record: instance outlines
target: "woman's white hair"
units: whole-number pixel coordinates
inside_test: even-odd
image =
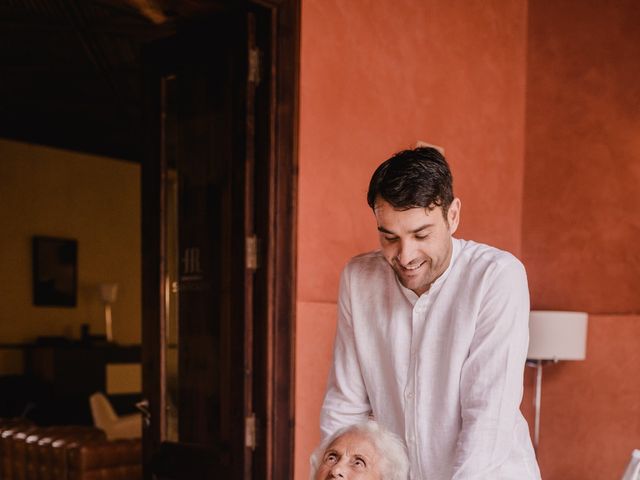
[[[376,422],[372,420],[351,425],[340,429],[330,436],[324,439],[311,456],[310,461],[311,465],[310,480],[313,480],[321,464],[326,449],[336,440],[340,437],[348,433],[356,432],[364,434],[373,444],[380,459],[380,470],[381,478],[385,480],[407,480],[409,472],[409,462],[406,448],[403,441],[395,434],[385,429]]]

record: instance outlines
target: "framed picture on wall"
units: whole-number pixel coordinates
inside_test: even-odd
[[[33,282],[33,303],[37,306],[52,306],[75,307],[77,302],[77,257],[78,247],[77,240],[39,236],[34,236],[32,240]]]

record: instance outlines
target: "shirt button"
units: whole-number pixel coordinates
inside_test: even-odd
[[[412,392],[408,392],[406,395],[409,399],[413,398],[414,394]]]

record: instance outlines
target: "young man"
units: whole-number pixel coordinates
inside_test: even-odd
[[[461,201],[453,196],[452,177],[446,160],[435,148],[424,148],[402,151],[379,166],[371,180],[367,198],[376,220],[382,249],[352,258],[342,273],[338,304],[339,314],[332,369],[320,417],[323,437],[372,415],[379,423],[406,440],[413,480],[535,480],[540,478],[526,422],[519,410],[528,341],[529,294],[524,266],[510,254],[489,246],[453,238],[460,219]]]

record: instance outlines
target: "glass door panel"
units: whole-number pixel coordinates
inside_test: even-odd
[[[168,75],[161,78],[161,146],[162,164],[167,165],[164,174],[164,240],[164,262],[163,269],[165,273],[164,282],[164,335],[163,354],[164,364],[161,370],[164,374],[164,399],[165,411],[163,431],[164,441],[179,442],[179,373],[178,369],[179,357],[179,225],[178,213],[179,207],[178,173],[177,169],[178,149],[178,117],[176,108],[177,96],[176,88],[177,84],[176,75]]]

